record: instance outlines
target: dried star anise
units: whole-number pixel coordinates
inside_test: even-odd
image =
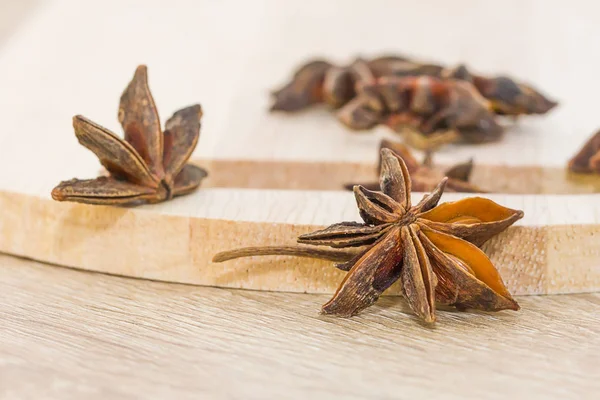
[[[394,142],[384,139],[380,144],[380,154],[382,149],[386,148],[391,150],[405,162],[412,182],[412,190],[416,192],[429,192],[435,189],[440,180],[446,177],[448,178],[445,191],[450,192],[481,193],[485,193],[485,191],[469,182],[470,177],[473,167],[473,160],[466,162],[457,164],[443,172],[433,168],[432,153],[427,151],[422,164],[417,161],[408,147],[403,144],[398,142]],[[379,182],[368,182],[360,185],[369,190],[379,190]],[[378,166],[378,170],[381,171],[383,161],[380,155]],[[344,187],[349,190],[353,190],[354,184],[349,184]]]
[[[271,111],[288,111],[286,112],[298,111],[314,104],[323,102],[323,85],[325,78],[325,74],[332,65],[328,62],[321,60],[315,60],[307,63],[297,70],[294,74],[292,81],[280,89],[276,90],[271,93],[275,98],[275,102],[271,107]]]
[[[482,96],[489,100],[495,113],[501,115],[516,116],[526,114],[544,114],[556,107],[558,103],[549,99],[537,90],[526,84],[520,83],[509,77],[505,76],[487,77],[471,73],[465,65],[461,64],[453,68],[446,68],[440,65],[421,63],[410,61],[404,57],[396,58],[389,56],[374,60],[368,63],[376,77],[389,76],[403,77],[408,76],[428,76],[440,78],[448,78],[462,80],[472,83]]]
[[[375,302],[380,294],[400,279],[404,296],[415,313],[428,323],[435,320],[436,303],[454,306],[458,309],[476,309],[495,311],[507,309],[518,310],[519,306],[509,293],[495,267],[479,247],[490,238],[505,229],[523,216],[523,212],[502,207],[489,199],[474,197],[437,206],[447,181],[443,179],[433,192],[427,195],[415,206],[411,206],[411,182],[407,167],[401,158],[388,149],[383,149],[380,182],[381,191],[370,191],[360,186],[353,188],[363,223],[345,222],[334,224],[322,230],[302,235],[298,238],[299,246],[252,248],[238,249],[217,254],[212,261],[220,262],[234,258],[257,255],[293,255],[339,261],[338,268],[348,272],[331,300],[322,307],[322,313],[344,316],[352,316]],[[332,248],[323,250],[320,246]]]
[[[521,115],[544,114],[555,108],[558,104],[557,102],[549,99],[538,91],[530,86],[522,83],[515,82],[512,78],[504,76],[489,78],[477,75],[473,75],[470,80],[483,96],[489,100],[495,113],[499,115],[517,116]]]
[[[324,60],[313,60],[301,66],[295,73],[291,81],[281,88],[272,92],[275,100],[271,107],[271,111],[284,111],[289,112],[298,111],[315,104],[324,103],[335,109],[345,105],[357,96],[357,84],[373,82],[376,78],[392,74],[396,76],[405,76],[426,75],[439,76],[444,68],[435,65],[414,63],[405,58],[397,56],[384,56],[369,61],[358,58],[349,65],[345,66],[334,65]]]
[[[441,77],[445,70],[442,66],[434,64],[421,63],[413,61],[401,56],[383,56],[368,61],[368,65],[376,77],[391,76],[401,77],[402,76],[428,76]]]
[[[472,73],[462,64],[450,69],[441,65],[418,62],[402,56],[389,55],[368,60],[358,59],[349,66],[336,66],[324,60],[311,61],[303,65],[295,74],[290,83],[274,93],[276,100],[271,110],[296,111],[317,103],[326,103],[337,108],[351,101],[357,95],[356,84],[362,81],[389,76],[400,77],[425,76],[463,80],[472,83],[482,96],[489,100],[494,112],[500,115],[516,116],[526,114],[544,114],[554,108],[558,103],[548,98],[532,87],[505,76],[487,77]]]
[[[363,60],[357,58],[349,67],[341,67],[333,66],[326,72],[323,87],[323,99],[325,103],[334,108],[338,108],[344,105],[356,96],[356,86],[360,83],[374,82],[375,78],[368,64]]]
[[[200,121],[202,114],[200,105],[195,105],[179,110],[166,122],[164,133],[161,129],[157,110],[148,86],[146,66],[139,66],[132,80],[121,97],[118,117],[125,133],[124,141],[107,129],[79,115],[73,118],[73,127],[80,144],[93,151],[110,175],[86,180],[74,179],[62,182],[52,190],[52,198],[59,201],[71,201],[92,204],[122,205],[146,202],[155,203],[170,199],[175,196],[187,194],[197,189],[202,179],[208,175],[204,169],[187,163],[199,139]]]
[[[600,174],[600,131],[598,131],[587,141],[581,149],[569,162],[568,167],[570,171],[577,173],[596,173]]]
[[[368,83],[361,83],[358,87],[358,96],[338,111],[338,119],[348,127],[354,129],[365,129],[364,116],[369,115],[371,121],[385,122],[396,131],[405,126],[416,129],[424,135],[430,135],[440,130],[444,131],[455,130],[463,140],[477,143],[498,140],[504,131],[496,121],[489,102],[469,82],[452,79],[442,79],[428,76],[410,77],[383,77]]]
[[[271,111],[297,111],[318,103],[325,103],[334,108],[341,107],[356,96],[355,85],[360,81],[370,81],[374,78],[367,64],[362,59],[357,59],[351,65],[344,67],[335,66],[325,61],[319,60],[312,61],[302,66],[294,75],[292,81],[280,89],[273,92],[275,101],[271,107]]]

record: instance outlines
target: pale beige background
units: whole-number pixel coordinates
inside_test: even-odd
[[[158,397],[239,399],[288,398],[437,398],[521,398],[592,399],[600,392],[598,357],[600,353],[600,294],[519,298],[523,311],[492,314],[440,312],[438,324],[432,329],[420,325],[400,299],[385,299],[358,317],[348,320],[318,316],[317,310],[328,296],[264,293],[173,285],[85,273],[0,255],[0,399],[47,398],[108,398],[125,399]],[[0,46],[10,40],[10,35],[36,6],[35,2],[0,0]],[[522,1],[525,16],[544,8],[544,1]],[[482,39],[493,34],[499,42],[503,32],[482,32]],[[541,15],[536,18],[554,18],[558,15]]]

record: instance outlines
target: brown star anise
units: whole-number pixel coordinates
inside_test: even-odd
[[[383,139],[380,144],[380,154],[382,149],[386,148],[391,150],[404,161],[409,172],[412,184],[412,190],[416,192],[429,192],[435,189],[440,180],[446,177],[448,178],[445,191],[450,192],[484,193],[487,192],[469,182],[473,166],[473,160],[466,162],[457,164],[443,172],[433,167],[432,152],[426,152],[425,157],[422,163],[418,162],[408,147],[401,143]],[[379,181],[360,184],[368,190],[379,190]],[[378,170],[381,171],[383,161],[380,155],[379,160]],[[344,187],[349,190],[353,190],[354,184],[349,184]]]
[[[348,66],[337,66],[322,60],[315,60],[307,63],[295,72],[293,79],[286,85],[272,93],[275,99],[270,111],[284,111],[288,112],[301,110],[313,104],[324,103],[334,108],[342,106],[356,96],[356,83],[361,82],[371,82],[374,77],[367,63],[361,59],[358,59]]]
[[[148,85],[146,66],[139,66],[132,80],[121,97],[118,117],[125,133],[124,141],[107,129],[79,115],[73,117],[73,125],[78,141],[94,153],[110,175],[86,180],[74,179],[62,182],[52,190],[52,198],[59,201],[71,201],[92,204],[122,205],[146,202],[155,203],[170,199],[175,196],[187,194],[197,189],[202,179],[208,175],[204,169],[187,163],[199,139],[200,121],[202,114],[200,105],[194,105],[177,111],[166,123],[164,133],[160,127],[159,116]]]
[[[479,93],[490,101],[491,108],[496,114],[516,117],[525,114],[544,114],[554,108],[558,103],[550,99],[532,87],[506,76],[488,77],[471,73],[463,64],[450,68],[436,64],[418,62],[403,56],[387,55],[368,60],[358,59],[348,66],[337,66],[323,60],[314,60],[306,63],[299,68],[290,82],[281,89],[274,92],[275,102],[271,109],[291,112],[300,110],[317,103],[326,103],[334,108],[342,106],[357,96],[357,83],[383,77],[395,77],[424,76],[462,80],[472,83]]]
[[[557,106],[558,102],[550,99],[536,89],[526,84],[517,82],[512,78],[505,76],[501,76],[489,78],[477,75],[472,75],[471,81],[484,97],[490,100],[495,113],[499,115],[516,116],[523,115],[546,114]]]
[[[356,185],[354,192],[363,223],[345,222],[334,224],[322,230],[299,236],[298,242],[305,245],[281,247],[247,248],[218,253],[212,261],[219,262],[235,258],[256,255],[294,255],[340,261],[337,267],[348,272],[331,300],[322,307],[322,313],[344,316],[352,316],[375,302],[381,294],[395,282],[400,280],[404,296],[415,313],[428,323],[435,320],[436,303],[454,306],[458,309],[477,309],[491,311],[519,309],[490,260],[478,246],[505,229],[523,216],[523,212],[502,207],[489,199],[474,197],[437,206],[447,181],[443,179],[433,192],[427,195],[415,206],[411,206],[411,182],[407,167],[401,158],[388,149],[383,149],[380,182],[381,191],[371,191]],[[332,248],[323,250],[320,246]]]
[[[329,62],[322,60],[313,60],[300,67],[295,73],[291,81],[281,88],[272,92],[271,95],[275,98],[275,102],[271,107],[271,111],[284,111],[289,112],[301,110],[311,105],[323,102],[323,86],[326,72],[333,66]]]
[[[444,79],[428,76],[408,76],[406,77],[386,77],[375,79],[369,82],[361,82],[357,87],[358,95],[337,112],[337,117],[343,124],[352,129],[368,129],[382,122],[397,132],[405,126],[416,130],[426,137],[441,131],[456,131],[453,140],[458,137],[466,142],[479,143],[499,140],[503,133],[502,127],[496,120],[489,101],[484,98],[471,83],[462,80]]]
[[[600,131],[598,131],[587,141],[581,149],[569,162],[568,167],[570,171],[577,173],[595,173],[600,174]]]
[[[529,85],[519,82],[509,76],[502,76],[488,77],[471,73],[464,64],[460,64],[455,67],[448,68],[441,65],[422,63],[408,60],[404,57],[387,56],[370,61],[369,64],[375,76],[394,76],[398,77],[409,76],[429,76],[441,78],[449,78],[467,81],[473,84],[480,93],[490,101],[493,110],[496,114],[513,116],[539,114],[545,114],[558,105],[556,101],[550,99],[536,89]]]

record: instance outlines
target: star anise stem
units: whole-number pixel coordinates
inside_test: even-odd
[[[239,258],[257,256],[274,256],[278,255],[285,256],[293,256],[322,259],[330,261],[343,262],[349,261],[358,254],[358,251],[339,250],[327,249],[320,249],[312,247],[294,246],[265,246],[261,247],[248,247],[236,249],[219,253],[213,257],[213,262],[221,262]]]

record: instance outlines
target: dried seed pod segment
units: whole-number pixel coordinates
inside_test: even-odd
[[[338,66],[323,60],[313,60],[301,66],[294,74],[291,80],[281,88],[272,92],[274,100],[270,110],[274,111],[293,112],[302,110],[310,106],[323,103],[335,109],[346,104],[356,97],[356,89],[358,84],[362,82],[371,82],[376,78],[368,63],[359,58],[345,66]]]
[[[483,97],[490,101],[493,111],[500,115],[516,116],[525,115],[546,114],[557,106],[558,102],[551,99],[532,86],[503,75],[489,77],[472,73],[463,63],[453,67],[445,67],[441,65],[410,61],[404,58],[384,57],[373,60],[369,64],[377,77],[385,76],[403,77],[410,76],[430,76],[440,78],[463,80],[472,83]]]
[[[514,116],[527,115],[546,114],[557,106],[558,102],[554,101],[531,86],[518,82],[511,78],[506,76],[499,76],[490,78],[478,75],[474,75],[472,79],[473,84],[481,94],[491,102],[494,112],[500,115]]]
[[[323,87],[326,73],[332,66],[329,62],[322,60],[313,60],[300,67],[294,74],[290,82],[271,93],[274,98],[274,102],[271,107],[270,111],[279,111],[292,112],[301,110],[311,105],[323,102]]]
[[[568,162],[568,168],[571,172],[588,174],[593,173],[600,174],[600,130],[590,137],[575,156]]]

